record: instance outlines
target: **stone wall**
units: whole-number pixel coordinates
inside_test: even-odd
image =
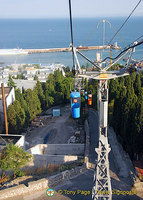
[[[116,135],[113,129],[112,128],[108,128],[109,144],[110,142],[111,146],[112,150],[111,150],[113,154],[116,167],[118,170],[118,175],[125,178],[128,177],[130,180],[132,184],[133,186],[134,184],[137,179],[136,174],[137,176],[136,171],[128,154],[124,151],[122,146],[118,141],[116,137]]]
[[[37,181],[30,182],[28,183],[28,187],[23,184],[18,185],[20,186],[16,186],[9,188],[5,189],[0,191],[0,200],[6,200],[8,198],[13,198],[18,196],[23,195],[27,193],[36,191],[40,190],[45,189],[45,190],[51,187],[58,185],[60,183],[64,182],[64,181],[74,177],[75,176],[86,171],[86,167],[83,165],[82,167],[78,167],[74,169],[70,170],[67,170],[56,175],[46,178],[41,179]]]

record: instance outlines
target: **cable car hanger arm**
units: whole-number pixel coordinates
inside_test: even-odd
[[[106,70],[106,71],[110,68],[117,62],[131,50],[129,50],[127,51],[114,61],[112,64],[105,67],[104,70]]]
[[[98,71],[101,71],[103,69],[99,66],[98,66],[88,58],[78,50],[76,48],[76,52],[84,58],[89,62],[96,67]]]

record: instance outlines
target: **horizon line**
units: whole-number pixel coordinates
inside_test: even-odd
[[[67,17],[0,17],[0,19],[70,19]],[[105,16],[107,17],[103,16],[97,16],[89,17],[91,16],[87,17],[86,16],[84,17],[80,16],[82,17],[73,17],[73,19],[88,19],[103,18],[124,18],[128,16]],[[132,16],[132,18],[137,18],[138,17],[143,18],[143,16]]]

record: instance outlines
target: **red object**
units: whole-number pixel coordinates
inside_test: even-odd
[[[88,105],[92,105],[92,94],[89,94],[88,97]]]

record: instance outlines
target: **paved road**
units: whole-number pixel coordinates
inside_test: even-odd
[[[53,188],[56,191],[54,196],[52,197],[47,197],[46,194],[46,190],[36,192],[32,194],[22,197],[20,197],[16,199],[9,199],[12,200],[62,200],[90,200],[92,199],[91,195],[91,191],[93,186],[93,179],[94,171],[92,170],[87,170],[87,171],[72,179],[68,181],[63,184]],[[116,190],[129,191],[131,190],[131,186],[127,179],[122,180],[121,178],[117,177],[117,173],[113,158],[112,151],[111,151],[109,156],[110,164],[110,170],[111,178],[112,190]],[[90,111],[89,115],[89,119],[90,123],[89,122],[91,138],[90,149],[90,162],[91,160],[94,164],[94,161],[96,157],[96,153],[94,152],[95,144],[96,146],[98,140],[97,129],[97,116],[95,112]],[[135,195],[125,195],[127,196],[121,195],[116,195],[113,195],[113,200],[142,200],[142,199]],[[63,193],[61,194],[58,193]]]

